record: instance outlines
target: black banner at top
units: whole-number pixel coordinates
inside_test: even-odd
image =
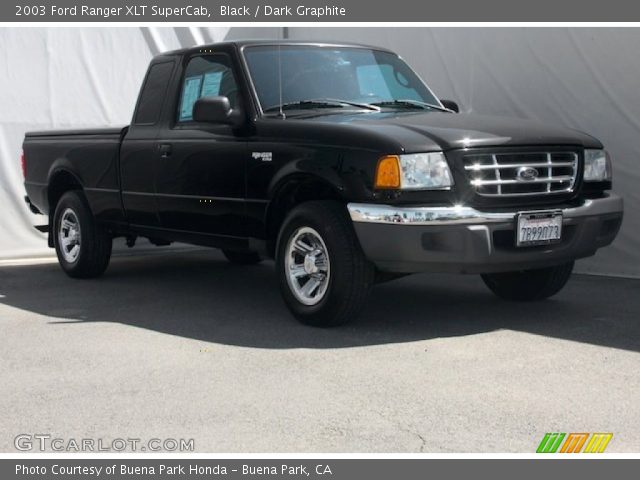
[[[0,3],[0,22],[165,22],[169,23],[182,22],[201,23],[270,22],[485,22],[640,22],[640,4],[626,0],[534,0],[459,0],[437,1],[395,0],[391,1],[369,0],[157,0],[150,1],[119,0],[17,0]]]

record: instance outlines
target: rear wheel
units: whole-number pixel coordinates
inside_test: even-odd
[[[257,252],[249,252],[230,250],[222,250],[224,255],[230,263],[238,265],[251,265],[259,263],[263,260]]]
[[[281,229],[277,245],[276,267],[282,294],[287,306],[296,318],[303,323],[315,326],[326,327],[343,324],[355,318],[363,308],[375,275],[373,265],[365,258],[342,204],[330,201],[315,201],[302,204],[292,210],[285,220]]]
[[[521,301],[532,301],[541,300],[552,296],[558,293],[567,283],[572,273],[574,262],[570,262],[563,265],[539,269],[500,273],[488,274],[483,274],[482,278],[484,282],[493,293],[500,297],[508,300]]]
[[[77,191],[71,191],[64,194],[60,199],[55,209],[53,225],[54,244],[60,265],[69,276],[77,278],[90,278],[100,276],[106,269],[110,260],[112,245],[112,238],[103,228],[96,223],[92,213],[82,193]]]

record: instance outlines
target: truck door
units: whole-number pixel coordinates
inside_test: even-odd
[[[158,150],[156,186],[156,199],[162,228],[178,231],[205,234],[232,242],[246,237],[244,221],[245,215],[245,165],[248,146],[244,138],[236,135],[230,125],[204,124],[194,122],[192,116],[193,105],[198,98],[205,96],[227,96],[233,108],[240,102],[237,79],[230,56],[225,53],[194,54],[184,60],[182,75],[177,83],[179,89],[174,94],[176,100],[172,118],[161,130],[157,140]]]
[[[132,123],[123,140],[120,155],[120,174],[123,204],[128,222],[133,226],[156,227],[160,226],[155,197],[155,179],[157,171],[157,145],[156,140],[158,133],[162,110],[176,62],[173,57],[161,57],[151,64],[141,90]]]

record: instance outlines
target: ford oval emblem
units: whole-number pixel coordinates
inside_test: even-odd
[[[516,179],[520,181],[532,181],[538,178],[539,174],[538,169],[531,167],[520,167],[517,171],[516,175]]]

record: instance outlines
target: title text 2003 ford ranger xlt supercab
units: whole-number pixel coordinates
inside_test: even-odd
[[[28,133],[22,147],[27,199],[33,211],[49,214],[49,244],[55,247],[62,268],[72,277],[96,277],[104,272],[109,262],[113,237],[146,237],[158,245],[178,241],[220,248],[232,263],[251,264],[273,256],[282,293],[289,308],[303,323],[334,326],[353,318],[365,304],[367,294],[374,281],[414,272],[432,271],[479,273],[493,293],[510,300],[538,300],[556,294],[569,279],[575,259],[589,256],[614,240],[622,221],[623,199],[611,193],[611,163],[600,142],[584,133],[524,121],[460,114],[454,102],[439,99],[394,52],[361,46],[286,42],[231,42],[167,53],[154,58],[145,77],[131,125],[126,128]]]

